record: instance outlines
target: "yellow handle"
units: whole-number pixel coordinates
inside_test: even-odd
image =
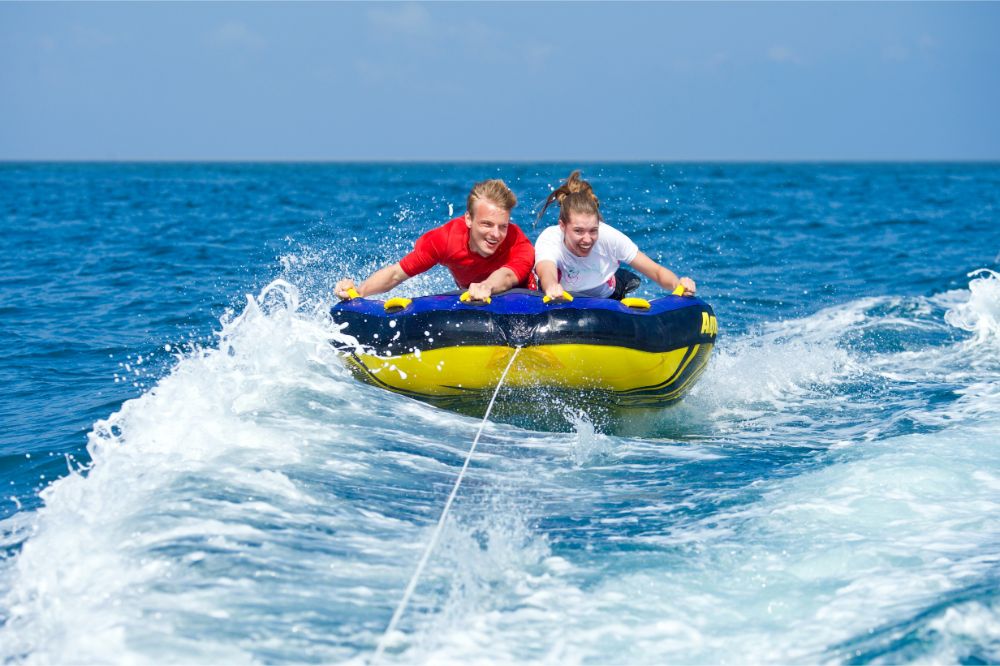
[[[460,298],[460,302],[468,304],[477,305],[487,304],[487,305],[491,303],[491,299],[488,295],[483,301],[471,299],[472,298],[467,290],[461,294]]]
[[[407,307],[412,303],[411,299],[403,297],[394,297],[384,302],[384,308],[385,312],[390,313],[401,311]]]
[[[359,292],[353,286],[346,291],[348,296],[347,300],[352,300],[357,298],[361,298]]]
[[[635,297],[629,297],[621,299],[621,304],[627,307],[635,309],[646,310],[650,309],[651,305],[647,300]]]
[[[558,299],[554,299],[547,295],[543,297],[543,303],[547,304],[554,301],[573,302],[573,296],[569,292],[563,291],[562,295]]]
[[[678,296],[682,296],[684,294],[685,288],[682,284],[678,283],[678,284],[672,292],[672,295]]]

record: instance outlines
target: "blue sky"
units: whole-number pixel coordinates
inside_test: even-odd
[[[1000,3],[517,3],[0,3],[0,159],[581,160],[825,160],[1000,159]]]

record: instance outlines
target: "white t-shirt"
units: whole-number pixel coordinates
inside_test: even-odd
[[[601,221],[598,228],[598,238],[587,257],[577,257],[566,247],[563,233],[558,225],[548,227],[540,235],[535,244],[535,265],[547,260],[555,263],[559,273],[559,279],[563,289],[576,295],[594,297],[609,297],[614,291],[614,273],[622,263],[630,263],[639,252],[638,246],[625,234]]]

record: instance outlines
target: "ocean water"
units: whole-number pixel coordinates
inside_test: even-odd
[[[696,281],[721,325],[716,353],[694,391],[678,406],[610,427],[585,406],[554,406],[564,427],[489,422],[437,547],[383,659],[390,663],[997,663],[1000,648],[1000,164],[1,164],[0,333],[0,661],[7,663],[365,663],[371,658],[439,516],[480,421],[359,384],[345,370],[329,345],[340,333],[327,319],[332,284],[343,275],[361,276],[403,255],[421,231],[460,212],[472,181],[504,177],[521,199],[513,220],[535,237],[534,206],[576,165],[593,181],[608,221],[632,236],[647,254]],[[440,267],[399,287],[402,296],[452,289]]]

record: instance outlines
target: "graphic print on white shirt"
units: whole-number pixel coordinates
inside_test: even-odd
[[[563,289],[579,296],[608,297],[613,293],[615,272],[621,263],[630,263],[639,252],[637,245],[623,233],[601,221],[598,228],[598,238],[587,257],[577,257],[566,247],[563,233],[558,225],[548,227],[540,235],[535,244],[536,265],[545,260],[555,262]]]

